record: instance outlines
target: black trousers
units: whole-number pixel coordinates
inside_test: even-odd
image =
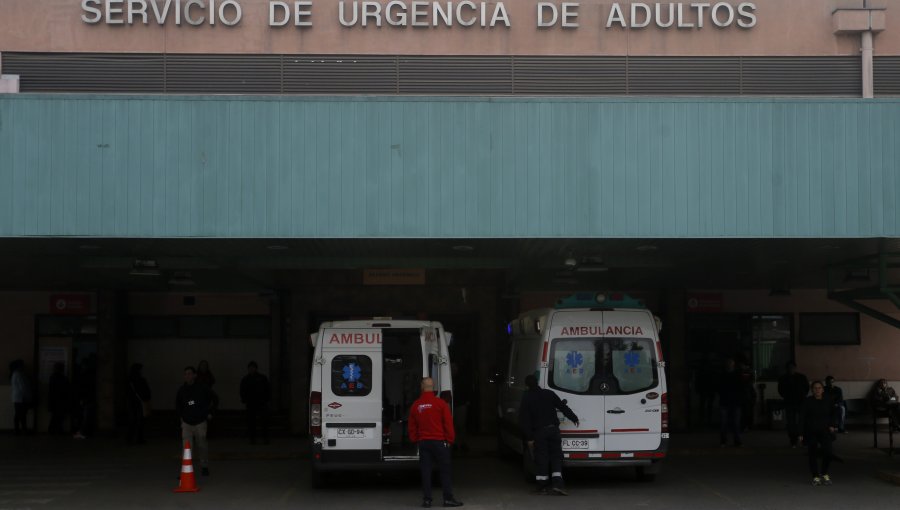
[[[827,430],[814,433],[808,433],[804,438],[807,445],[808,453],[808,459],[810,471],[813,477],[827,474],[832,457],[832,440],[831,435]],[[821,454],[822,459],[821,464],[821,470],[819,469],[818,458]]]
[[[265,405],[258,406],[248,405],[246,409],[246,417],[247,421],[248,435],[251,440],[255,440],[257,436],[257,424],[261,430],[262,439],[268,440],[269,436],[268,423],[268,416],[267,409]]]
[[[562,488],[562,467],[563,455],[559,428],[555,426],[539,428],[534,435],[534,456],[536,472],[536,480],[539,486],[546,486],[552,482],[553,487]]]
[[[435,463],[439,469],[444,500],[454,499],[453,495],[451,475],[451,453],[449,443],[443,441],[431,440],[423,440],[418,443],[421,477],[423,496],[426,499],[432,499],[431,475]]]
[[[143,404],[139,402],[130,401],[128,407],[128,436],[127,441],[130,443],[140,443],[144,441],[144,425]]]
[[[785,409],[784,409],[787,431],[791,445],[797,444],[800,433],[799,426],[799,422],[800,404],[785,404]]]
[[[14,428],[15,434],[26,433],[27,431],[27,419],[28,403],[14,403]]]

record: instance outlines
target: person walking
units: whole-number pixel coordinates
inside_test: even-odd
[[[520,408],[520,426],[527,442],[528,450],[534,457],[536,472],[535,478],[538,485],[537,493],[544,494],[568,495],[565,489],[562,474],[562,462],[563,456],[557,411],[561,412],[578,427],[579,421],[577,415],[551,390],[539,388],[536,376],[531,374],[524,379],[527,390],[523,396]]]
[[[144,433],[144,422],[146,417],[149,413],[149,407],[151,399],[151,390],[146,380],[142,374],[143,365],[139,363],[134,363],[130,368],[128,379],[128,435],[127,442],[130,444],[145,444]]]
[[[796,449],[800,433],[798,417],[805,398],[809,391],[809,383],[806,376],[796,371],[796,365],[793,361],[789,361],[786,365],[786,373],[779,378],[778,385],[778,391],[784,402],[787,431],[791,447]]]
[[[48,384],[48,410],[50,414],[50,422],[48,428],[48,432],[55,435],[64,434],[64,429],[63,425],[67,411],[69,407],[69,383],[65,373],[65,367],[63,363],[59,362],[54,364],[53,371]]]
[[[837,427],[837,433],[846,434],[845,422],[846,420],[846,403],[843,396],[842,388],[834,385],[835,378],[829,374],[825,379],[825,396],[831,399],[836,409]]]
[[[264,375],[258,372],[258,364],[252,360],[247,367],[248,373],[241,379],[240,390],[241,401],[245,404],[249,440],[252,445],[256,443],[257,424],[259,424],[262,434],[262,439],[265,444],[269,444],[268,421],[268,405],[270,397],[269,379]]]
[[[25,373],[25,364],[23,360],[17,359],[10,364],[11,376],[10,375],[11,387],[11,394],[14,411],[14,429],[15,435],[23,435],[28,434],[27,418],[28,410],[32,402],[32,397],[31,386]]]
[[[724,447],[727,443],[727,435],[730,430],[733,435],[734,446],[738,447],[742,445],[741,436],[742,422],[741,417],[746,395],[743,381],[740,374],[737,370],[735,360],[730,358],[725,361],[725,372],[720,376],[719,389],[720,423],[720,446]]]
[[[463,507],[463,503],[455,499],[452,488],[451,469],[451,446],[455,439],[455,432],[449,405],[434,394],[434,381],[430,378],[424,378],[421,383],[421,395],[412,405],[409,412],[408,433],[411,441],[418,444],[423,499],[422,507],[429,509],[432,505],[432,493],[431,480],[432,466],[436,463],[439,469],[443,493],[443,507]]]
[[[197,380],[197,373],[193,366],[189,366],[184,369],[184,383],[177,392],[175,407],[177,415],[180,419],[182,435],[182,446],[185,441],[190,441],[192,449],[201,467],[201,476],[209,476],[208,458],[207,427],[208,421],[212,419],[213,413],[217,406],[217,399],[214,393],[203,383]]]
[[[799,415],[801,435],[798,437],[801,441],[805,440],[808,450],[808,459],[810,471],[813,477],[812,485],[831,485],[832,481],[829,472],[829,466],[833,457],[832,450],[833,435],[836,429],[836,410],[832,399],[826,396],[823,383],[819,381],[814,381],[811,386],[812,394],[804,400],[801,406]],[[819,455],[822,459],[820,468],[818,463]]]

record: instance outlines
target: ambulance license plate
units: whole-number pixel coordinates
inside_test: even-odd
[[[366,430],[362,428],[337,428],[337,438],[342,439],[362,438],[366,438]]]
[[[562,439],[562,448],[572,450],[585,450],[589,449],[589,440],[585,439]]]

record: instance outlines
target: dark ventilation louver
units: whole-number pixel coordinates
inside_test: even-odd
[[[196,55],[166,54],[166,92],[180,94],[281,94],[281,57],[277,55]]]
[[[512,63],[510,57],[399,57],[399,93],[404,94],[439,94],[462,95],[500,95],[512,93]]]
[[[514,93],[525,95],[624,95],[626,91],[626,57],[558,57],[528,56],[526,57],[513,57],[514,67]]]
[[[2,53],[3,74],[15,74],[20,76],[20,91],[25,92],[95,92],[118,93],[164,93],[164,57],[160,54],[83,54],[33,53],[9,53]]]
[[[629,57],[627,73],[628,79],[628,95],[740,95],[740,59],[736,57]]]
[[[861,87],[861,62],[859,57],[849,56],[845,57],[742,57],[742,95],[769,95],[790,96],[813,95],[840,96],[860,96],[862,92]]]
[[[881,96],[895,96],[900,95],[900,56],[891,56],[889,57],[878,57],[874,58],[874,92],[876,97]]]
[[[282,58],[284,74],[284,93],[289,94],[395,94],[397,90],[397,57],[389,56],[340,56],[284,55]]]
[[[20,75],[21,92],[227,94],[356,95],[360,94],[495,95],[603,96],[608,95],[700,96],[861,96],[861,66],[859,57],[615,57],[589,56],[474,56],[247,55],[34,53],[3,53],[4,73]],[[875,95],[900,95],[900,57],[879,57],[875,59]]]

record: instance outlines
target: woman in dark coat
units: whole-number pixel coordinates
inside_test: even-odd
[[[820,381],[814,381],[811,385],[812,395],[808,396],[803,403],[800,413],[800,428],[802,435],[799,439],[807,443],[809,468],[813,477],[812,485],[831,485],[832,481],[828,471],[829,466],[833,457],[832,450],[832,444],[837,422],[837,414],[832,399],[824,395],[824,384]],[[818,459],[821,455],[821,469],[819,468]]]

